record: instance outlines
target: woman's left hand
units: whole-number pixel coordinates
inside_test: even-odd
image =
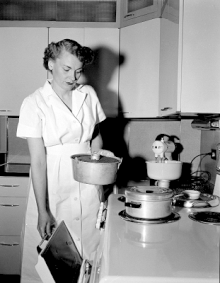
[[[97,154],[104,156],[111,157],[115,157],[114,153],[108,150],[102,149],[101,148],[98,152],[97,150]]]

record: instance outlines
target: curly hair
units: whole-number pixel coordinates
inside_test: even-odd
[[[68,51],[71,54],[76,56],[79,60],[79,61],[83,63],[83,66],[87,65],[92,63],[94,59],[94,52],[88,47],[84,47],[75,41],[70,39],[65,39],[58,42],[51,42],[45,50],[44,53],[43,62],[43,66],[44,66],[46,70],[50,71],[48,66],[48,62],[50,59],[55,60],[59,57],[60,53],[64,50]]]

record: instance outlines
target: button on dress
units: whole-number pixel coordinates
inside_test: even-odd
[[[52,88],[49,79],[42,88],[40,88],[24,100],[21,107],[18,127],[17,132],[17,136],[23,138],[31,137],[34,138],[43,138],[47,157],[47,168],[48,190],[50,208],[52,213],[56,219],[58,224],[64,220],[75,242],[77,247],[83,258],[92,259],[95,251],[99,242],[100,233],[95,227],[97,215],[102,197],[102,187],[94,185],[80,183],[74,180],[73,176],[71,155],[86,153],[91,153],[90,144],[95,125],[101,122],[106,118],[96,94],[94,90],[91,86],[81,85],[72,92],[72,113],[55,93]],[[35,266],[37,262],[37,253],[36,248],[41,240],[37,227],[38,213],[31,178],[29,184],[30,190],[28,200],[25,224],[23,231],[24,235],[24,240],[21,283],[42,282],[35,270]]]

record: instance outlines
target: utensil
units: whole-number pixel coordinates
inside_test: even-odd
[[[173,191],[170,189],[153,186],[142,186],[140,187],[133,187],[125,190],[125,199],[126,197],[125,205],[127,214],[133,217],[149,219],[154,219],[163,218],[169,216],[172,212],[172,201]]]
[[[175,206],[185,207],[188,208],[201,208],[210,207],[214,207],[219,205],[219,200],[218,196],[207,194],[200,193],[200,197],[196,200],[190,199],[183,194],[181,193],[182,194],[175,195],[173,198],[172,204]]]
[[[116,157],[108,157],[100,155],[100,159],[95,159],[92,155],[88,154],[76,154],[78,155],[73,155],[71,156],[72,160],[73,170],[74,179],[79,182],[83,183],[99,185],[105,185],[114,183],[116,179],[118,169],[121,162],[121,159]]]
[[[201,192],[194,190],[186,190],[182,192],[184,195],[190,199],[197,199],[201,196],[200,195]]]

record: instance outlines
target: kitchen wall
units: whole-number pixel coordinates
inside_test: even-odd
[[[200,172],[196,173],[198,171],[208,171],[211,175],[209,180],[211,183],[209,187],[212,190],[215,179],[215,169],[216,161],[212,160],[210,156],[196,156],[201,154],[210,152],[211,148],[215,148],[216,144],[220,142],[220,131],[204,131],[193,129],[191,126],[192,119],[185,118],[180,120],[136,120],[124,121],[122,127],[119,126],[120,122],[114,129],[116,141],[114,146],[122,145],[121,138],[117,133],[123,133],[123,146],[119,146],[120,152],[116,152],[116,154],[124,156],[124,167],[121,168],[121,178],[127,179],[137,180],[137,181],[145,179],[147,175],[145,160],[153,160],[154,156],[151,147],[156,137],[160,134],[165,134],[171,136],[173,136],[179,151],[179,155],[174,158],[181,160],[183,163],[182,183],[189,177],[189,174],[193,173],[193,176],[200,176]]]

